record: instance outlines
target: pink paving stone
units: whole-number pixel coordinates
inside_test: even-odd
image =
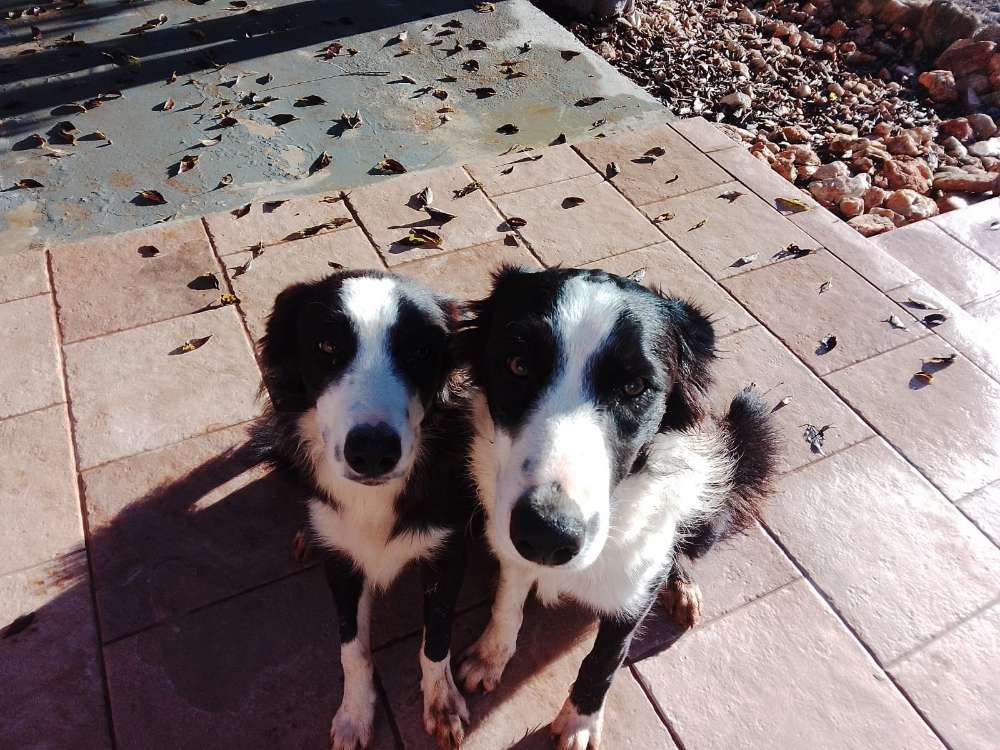
[[[918,281],[892,291],[888,294],[918,320],[931,313],[944,313],[948,319],[933,329],[935,333],[961,352],[995,379],[1000,380],[1000,348],[996,344],[996,329],[989,321],[985,321],[962,308],[945,295],[924,281]],[[937,310],[926,310],[913,307],[909,299],[923,300],[937,306]]]
[[[89,544],[104,640],[110,640],[289,573],[301,567],[292,557],[293,536],[306,524],[305,496],[280,474],[259,463],[258,450],[249,447],[247,426],[240,425],[95,468],[83,473],[84,496],[89,520]]]
[[[753,156],[742,144],[731,148],[713,151],[710,155],[713,160],[777,211],[780,209],[782,213],[790,213],[779,205],[778,198],[794,199],[802,202],[813,210],[820,207],[806,191],[801,190],[777,174],[765,163]]]
[[[67,414],[65,404],[0,421],[0,445],[7,447],[5,459],[0,464],[0,516],[5,520],[0,529],[0,574],[38,564],[83,547],[83,531]]]
[[[84,469],[147,450],[163,447],[200,433],[246,421],[257,414],[256,395],[260,376],[236,310],[227,307],[200,314],[183,317],[65,346],[66,365],[80,467]],[[189,340],[211,336],[207,343],[192,352],[170,354]]]
[[[1000,271],[932,222],[921,221],[875,237],[869,240],[912,269],[957,303],[964,304],[1000,293]]]
[[[486,296],[492,287],[492,274],[503,263],[530,269],[540,269],[541,265],[520,240],[518,246],[510,246],[501,240],[439,256],[397,266],[394,270],[401,274],[412,277],[440,292],[451,295],[460,300],[478,299]]]
[[[595,631],[592,617],[570,606],[547,611],[538,606],[529,605],[518,641],[518,647],[496,691],[485,695],[467,696],[472,722],[462,747],[468,750],[494,750],[498,748],[552,748],[547,725],[554,719],[568,694],[582,659],[590,649]],[[436,744],[425,735],[422,724],[422,700],[419,688],[418,638],[412,638],[376,653],[376,663],[405,748],[435,748]],[[613,748],[675,748],[669,735],[637,683],[627,669],[620,669],[607,698],[603,746]],[[486,607],[459,618],[456,624],[454,654],[458,654],[479,635],[489,615]]]
[[[972,519],[974,523],[998,545],[1000,545],[1000,483],[994,483],[958,503],[963,512]]]
[[[598,268],[623,276],[639,269],[645,269],[643,284],[648,287],[661,289],[665,293],[693,302],[710,317],[717,337],[756,325],[756,321],[723,289],[703,271],[672,242],[666,241],[652,246],[586,264],[583,268]]]
[[[403,175],[352,191],[348,200],[389,266],[440,254],[447,251],[483,244],[503,237],[500,228],[503,220],[480,189],[458,198],[454,194],[474,181],[462,167],[451,167]],[[441,248],[415,247],[400,243],[413,227],[423,227],[438,233],[442,238]],[[418,208],[413,196],[427,187],[431,188],[434,206],[457,217],[442,225]]]
[[[723,285],[816,373],[823,375],[855,363],[928,334],[926,329],[911,321],[904,310],[833,256],[823,250],[804,258],[788,260],[725,280]],[[831,334],[837,337],[837,347],[827,351],[820,341]],[[887,322],[892,314],[909,324],[905,330],[895,328]],[[829,280],[830,288],[820,295],[819,287]]]
[[[805,248],[816,248],[815,241],[740,184],[731,182],[646,206],[642,210],[652,219],[669,212],[674,218],[657,222],[659,229],[681,247],[715,279],[722,279],[776,262],[773,256],[792,244]],[[745,263],[742,258],[752,258]]]
[[[667,124],[638,133],[630,133],[578,143],[574,146],[601,174],[605,174],[608,164],[614,161],[620,172],[610,180],[619,191],[635,205],[641,206],[663,199],[726,182],[729,178],[725,172]],[[643,155],[652,148],[663,148],[666,152],[662,157],[651,159]]]
[[[7,355],[0,359],[0,419],[42,408],[65,400],[63,389],[55,322],[50,295],[40,295],[0,304],[0,329],[4,335],[3,344]]]
[[[85,554],[81,552],[41,566],[20,571],[0,578],[0,629],[24,615],[34,614],[34,620],[27,628],[0,641],[0,714],[4,717],[1,744],[5,748],[81,748],[103,750],[112,748],[103,693],[99,648],[92,609]]]
[[[1000,692],[1000,672],[997,668],[997,655],[1000,651],[1000,605],[994,605],[891,668],[891,673],[953,750],[993,750],[1000,735],[1000,714],[997,710],[996,699]]]
[[[1000,222],[1000,196],[989,200],[983,201],[967,208],[940,215],[930,220],[946,232],[977,252],[1000,269],[1000,239],[998,235],[997,222]]]
[[[246,215],[238,217],[231,212],[222,212],[205,217],[205,222],[218,254],[222,256],[246,250],[259,244],[267,246],[284,241],[293,233],[339,219],[350,219],[351,215],[339,192],[332,192],[328,194],[286,200],[279,205],[269,205],[267,201],[254,202]],[[279,203],[280,199],[270,203]],[[355,226],[351,223],[344,226]]]
[[[706,153],[723,149],[731,148],[735,145],[741,145],[729,137],[718,127],[701,117],[693,117],[675,121],[670,124],[672,128],[681,134],[699,150]]]
[[[485,193],[491,197],[589,174],[595,170],[570,146],[566,144],[548,148],[508,154],[488,161],[467,165],[466,168],[482,186]]]
[[[821,245],[864,277],[883,292],[894,289],[918,279],[917,274],[858,233],[841,219],[825,209],[818,206],[811,210],[788,215],[788,219],[802,229]]]
[[[798,581],[686,635],[666,652],[638,663],[636,669],[687,750],[714,750],[718,748],[809,748],[813,750],[940,750],[940,744],[915,712],[805,581]]]
[[[355,227],[269,247],[251,262],[250,268],[243,274],[240,270],[252,256],[250,252],[236,253],[225,257],[226,272],[238,297],[252,336],[257,340],[261,337],[275,298],[286,287],[297,282],[318,280],[336,271],[329,263],[337,263],[348,269],[384,268],[382,261],[361,229]]]
[[[755,525],[745,533],[720,543],[700,559],[687,565],[692,577],[700,587],[703,599],[702,620],[698,627],[705,627],[707,623],[795,580],[800,575],[789,560],[759,526]],[[644,658],[669,646],[682,634],[670,620],[660,605],[655,605],[644,622],[630,652],[636,658]]]
[[[911,379],[925,358],[946,355],[952,351],[940,338],[934,337],[912,343],[828,376],[826,381],[880,433],[952,500],[956,500],[987,485],[1000,478],[1000,443],[983,437],[1000,434],[1000,386],[960,355],[951,366],[935,374],[933,383],[923,388]]]
[[[765,515],[766,523],[883,665],[888,663],[934,637],[1000,595],[1000,551],[953,506],[883,441],[876,438],[860,444],[782,479],[777,494]]]
[[[3,256],[3,262],[0,266],[0,303],[44,293],[49,291],[48,276],[45,253],[37,251],[30,251],[17,254]]]
[[[151,750],[185,748],[326,748],[331,718],[340,702],[342,685],[336,619],[322,573],[316,568],[176,619],[104,647],[110,695],[118,747]],[[377,707],[374,748],[393,748],[393,737],[380,703]]]
[[[834,452],[870,437],[873,433],[826,385],[803,365],[772,335],[760,326],[721,339],[717,345],[719,359],[713,367],[714,382],[710,394],[714,412],[724,415],[735,393],[754,382],[759,392],[774,409],[772,418],[783,444],[778,466],[781,471],[794,470],[823,457],[814,451],[803,437],[804,425],[811,424],[821,427],[828,423],[836,427],[826,434],[826,452]],[[785,398],[790,399],[786,405],[777,407]]]
[[[218,289],[192,289],[188,285],[200,275],[219,271],[201,220],[175,222],[95,240],[60,246],[51,251],[54,286],[64,341],[70,342],[118,331],[194,312],[216,301],[221,293]],[[142,247],[155,247],[159,252],[149,258],[139,252]]]
[[[662,240],[662,236],[648,220],[599,175],[593,174],[498,197],[495,201],[505,216],[522,218],[528,223],[518,230],[541,260],[548,265],[577,265],[653,244]],[[572,207],[564,207],[566,197],[582,197],[586,203]]]

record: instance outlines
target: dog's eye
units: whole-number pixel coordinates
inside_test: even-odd
[[[629,398],[635,398],[642,394],[646,390],[647,386],[645,379],[641,378],[636,378],[625,383],[622,389],[625,396]]]
[[[528,373],[528,368],[522,357],[514,356],[507,359],[507,366],[511,373],[518,377],[525,377]]]
[[[328,341],[324,340],[318,343],[318,349],[325,354],[332,355],[335,351],[333,344]]]

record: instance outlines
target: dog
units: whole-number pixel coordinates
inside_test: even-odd
[[[462,658],[458,677],[467,692],[494,689],[515,649],[524,602],[532,587],[545,605],[568,596],[598,613],[596,640],[550,729],[560,750],[594,750],[600,746],[605,695],[628,651],[631,638],[661,589],[677,620],[689,626],[697,616],[701,598],[680,557],[698,558],[717,541],[748,527],[756,518],[775,470],[776,438],[764,401],[750,388],[738,394],[718,424],[707,424],[706,394],[716,345],[711,321],[695,306],[601,271],[562,269],[531,271],[505,266],[496,271],[491,294],[471,307],[456,337],[456,348],[469,371],[474,434],[468,458],[486,518],[486,536],[502,567],[489,625]]]
[[[477,503],[464,463],[464,449],[471,436],[466,410],[449,398],[450,337],[457,318],[457,306],[413,281],[381,271],[339,272],[317,282],[294,284],[278,294],[258,348],[269,405],[255,427],[256,440],[276,464],[294,473],[308,490],[311,533],[326,551],[324,570],[336,604],[344,682],[343,699],[330,728],[330,747],[334,750],[354,750],[371,742],[376,696],[369,638],[372,595],[388,587],[408,563],[420,563],[423,582],[424,629],[420,657],[425,729],[444,748],[459,746],[469,714],[450,670],[450,643],[453,615],[465,565],[467,538]]]

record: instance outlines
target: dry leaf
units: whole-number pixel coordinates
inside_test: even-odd
[[[511,123],[507,123],[497,128],[496,131],[497,132],[504,135],[512,135],[519,132],[519,128],[515,125]]]
[[[220,127],[231,127],[236,125],[239,121],[234,117],[228,115],[221,118],[218,123]]]
[[[785,397],[775,404],[771,411],[772,414],[787,405],[792,401],[792,397]]]
[[[137,249],[137,253],[144,258],[149,258],[154,257],[160,253],[159,249],[157,247],[150,245],[141,246]]]
[[[225,174],[220,180],[218,185],[216,189],[227,187],[233,183],[233,176],[230,174]]]
[[[177,75],[176,71],[174,71],[168,77],[166,81],[166,84],[171,84],[177,81]]]
[[[989,224],[988,229],[994,231],[1000,230],[1000,220],[994,220]]]
[[[159,105],[160,111],[171,111],[175,107],[175,103],[172,98],[168,98],[168,99]]]
[[[644,152],[643,156],[654,160],[665,155],[667,151],[662,147],[656,146],[658,147],[653,147]],[[605,123],[602,121],[598,121],[602,124]]]
[[[187,155],[178,162],[176,169],[176,175],[182,174],[195,168],[200,158],[198,155]]]
[[[488,98],[494,96],[497,92],[491,87],[480,87],[476,88],[467,90],[468,93],[474,93],[478,99]]]
[[[809,205],[797,198],[791,198],[779,197],[775,199],[776,206],[779,212],[790,213],[796,213],[809,210]]]
[[[832,287],[832,280],[827,280],[822,283],[819,288],[819,294],[822,294],[827,291]]]
[[[606,179],[610,179],[620,174],[620,169],[616,162],[610,162],[606,167],[605,171],[605,175]]]
[[[653,218],[653,223],[659,223],[664,221],[668,221],[673,219],[675,215],[671,212],[665,212],[660,214]]]
[[[414,228],[410,230],[409,235],[399,241],[400,243],[413,246],[440,247],[442,240],[441,236],[435,232],[424,228]]]
[[[496,10],[495,4],[491,2],[478,2],[473,6],[473,10],[478,13],[490,13]]]
[[[934,374],[922,370],[913,374],[911,379],[917,383],[918,387],[922,387],[931,384],[934,379]]]
[[[433,203],[433,193],[430,187],[427,186],[410,198],[421,208]]]
[[[506,224],[510,227],[515,229],[520,228],[526,225],[527,221],[520,217],[511,217],[506,220]]]
[[[888,322],[892,328],[902,330],[906,330],[906,326],[900,318],[892,313],[889,318],[884,320],[883,322]]]
[[[218,290],[221,288],[220,281],[214,272],[208,272],[198,276],[188,283],[188,288],[195,290],[203,291],[213,289]]]
[[[707,218],[701,220],[687,230],[690,232],[699,229],[703,227],[707,224]]]
[[[165,204],[168,202],[159,191],[153,190],[145,190],[137,193],[137,197],[143,201],[150,204],[159,205]]]
[[[516,236],[512,234],[506,234],[504,238],[504,244],[510,246],[519,246]]]
[[[481,188],[481,184],[477,181],[474,181],[459,189],[453,191],[453,197],[457,199],[470,194]]]
[[[758,254],[754,254],[746,255],[739,258],[732,263],[730,267],[740,267],[751,264],[758,258]]]
[[[906,304],[911,307],[926,310],[935,310],[940,308],[928,301],[918,298],[908,297]]]
[[[249,203],[231,211],[231,213],[234,217],[238,219],[243,217],[250,213],[252,205]]]
[[[217,144],[221,142],[222,136],[220,135],[216,137],[211,139],[205,139],[198,141],[197,146],[202,147],[209,147]]]
[[[581,54],[579,51],[571,50],[564,50],[560,52],[560,55],[564,61],[569,61]]]
[[[642,283],[645,277],[646,273],[646,267],[641,267],[631,272],[624,277],[627,280],[640,284]]]
[[[922,363],[940,369],[947,367],[954,363],[957,357],[957,353],[949,353],[951,354],[931,357],[922,359]]]
[[[28,146],[32,148],[37,148],[46,145],[46,141],[44,137],[38,134],[33,134],[26,139],[26,141]]]
[[[718,198],[722,199],[726,199],[730,203],[732,203],[745,194],[745,193],[738,191],[729,191],[719,195]]]
[[[267,201],[262,203],[262,209],[263,213],[271,213],[281,206],[287,202],[286,200],[275,200],[273,201]]]
[[[575,106],[580,107],[587,107],[602,101],[606,98],[605,97],[599,96],[589,96],[581,99],[575,102]]]
[[[487,44],[484,40],[480,39],[474,39],[469,42],[468,47],[471,50],[475,51],[479,51],[487,49]]]
[[[376,169],[380,171],[401,174],[407,172],[407,170],[405,166],[395,159],[386,156],[376,165]]]
[[[321,105],[326,103],[326,100],[319,96],[314,94],[299,98],[295,101],[293,106],[298,107],[304,107]]]
[[[407,40],[408,36],[408,31],[402,31],[390,40],[390,43],[401,43]]]
[[[358,109],[354,114],[349,114],[343,111],[339,121],[348,129],[357,129],[361,127],[363,123],[363,119]]]
[[[273,124],[279,127],[298,120],[299,118],[292,114],[283,113],[270,116],[269,118]]]
[[[318,171],[324,169],[330,165],[332,161],[331,156],[324,150],[309,167],[309,174],[311,175]]]
[[[353,219],[344,217],[339,217],[330,221],[317,225],[311,226],[287,235],[283,240],[290,241],[302,239],[314,236],[326,230],[333,230],[350,223]]]
[[[838,342],[836,335],[829,334],[820,340],[820,345],[817,352],[819,354],[825,354],[832,350],[837,346]]]
[[[567,209],[575,207],[580,205],[586,202],[584,198],[576,196],[571,196],[564,198],[561,204],[563,209]]]
[[[169,354],[174,355],[192,352],[204,346],[212,336],[207,336],[202,338],[193,338],[171,351]]]
[[[460,29],[464,27],[463,23],[457,19],[452,19],[440,25],[445,28],[451,28]]]
[[[18,189],[35,189],[44,187],[42,183],[30,178],[24,178],[14,183],[14,187]]]
[[[469,72],[477,72],[480,68],[480,63],[474,59],[470,59],[463,62],[462,67],[465,70]]]
[[[219,296],[219,304],[223,306],[237,304],[241,301],[235,294],[225,293]]]
[[[931,313],[923,317],[923,323],[929,327],[935,327],[942,324],[947,320],[947,316],[941,313]]]
[[[549,146],[560,145],[565,144],[567,141],[566,137],[564,133],[560,133],[554,140],[550,142]]]
[[[257,83],[263,85],[267,85],[273,81],[273,74],[268,73],[256,79]]]
[[[820,455],[825,455],[823,451],[823,447],[825,440],[825,435],[828,430],[834,429],[832,425],[824,425],[821,429],[811,424],[806,424],[801,426],[805,428],[803,435],[804,439],[809,443],[811,451]]]

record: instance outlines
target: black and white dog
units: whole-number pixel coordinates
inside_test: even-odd
[[[453,612],[465,565],[466,537],[477,504],[465,464],[465,445],[471,437],[466,410],[448,400],[449,341],[457,317],[456,306],[412,281],[379,271],[341,272],[318,282],[292,285],[277,297],[259,349],[271,405],[255,429],[276,462],[297,473],[313,496],[309,509],[313,534],[329,552],[325,571],[337,605],[344,679],[343,699],[330,728],[332,750],[350,750],[370,744],[376,697],[369,639],[372,594],[389,586],[407,564],[418,560],[423,570],[424,634],[420,657],[425,729],[445,748],[461,744],[468,711],[452,677],[449,654]]]
[[[494,689],[515,649],[524,602],[532,586],[544,604],[569,596],[599,614],[599,627],[593,649],[584,660],[566,702],[550,727],[561,750],[599,748],[605,695],[626,654],[633,633],[662,589],[682,620],[692,620],[701,601],[678,556],[698,557],[718,540],[752,523],[774,470],[775,437],[764,404],[750,389],[739,394],[720,423],[705,426],[705,391],[714,354],[714,334],[710,321],[693,305],[652,292],[634,282],[598,271],[556,269],[534,272],[505,267],[496,272],[493,291],[486,299],[471,305],[470,318],[456,337],[477,391],[471,398],[475,433],[470,451],[471,467],[486,514],[487,537],[502,566],[490,623],[458,668],[465,690]]]

